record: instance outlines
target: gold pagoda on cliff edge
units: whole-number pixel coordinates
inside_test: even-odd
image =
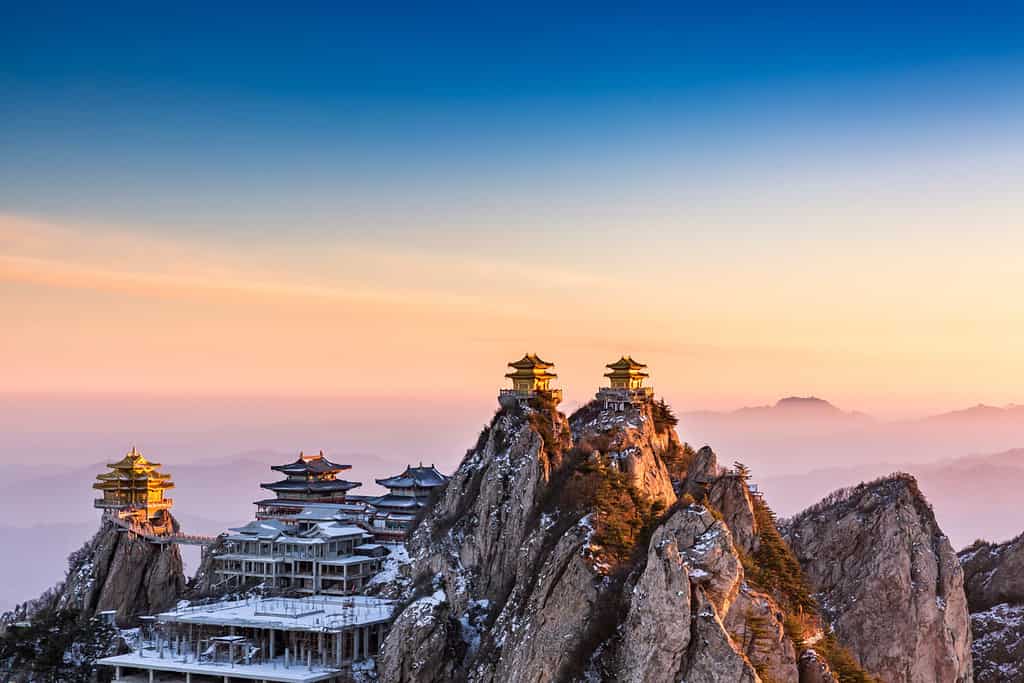
[[[499,395],[499,401],[504,405],[512,403],[524,404],[535,398],[542,397],[548,398],[558,404],[562,399],[562,390],[551,388],[551,382],[557,378],[556,374],[550,371],[555,365],[543,360],[535,353],[526,353],[521,360],[508,363],[512,371],[504,375],[513,381],[513,389],[502,389]]]
[[[610,371],[603,376],[609,378],[612,389],[638,390],[643,388],[643,382],[650,376],[645,370],[647,366],[634,360],[630,356],[626,355],[619,360],[606,366]]]
[[[107,464],[111,471],[99,474],[93,488],[103,492],[103,497],[94,501],[94,506],[106,511],[127,512],[135,513],[141,518],[151,519],[157,516],[160,511],[169,509],[174,502],[165,496],[165,492],[174,486],[169,474],[159,472],[160,463],[149,462],[134,446],[119,462]]]
[[[646,370],[647,366],[634,360],[628,355],[624,355],[618,361],[605,365],[610,371],[603,376],[609,379],[610,385],[599,390],[597,395],[598,399],[604,401],[605,408],[622,412],[627,406],[637,406],[650,400],[653,396],[653,389],[643,384],[650,377]]]

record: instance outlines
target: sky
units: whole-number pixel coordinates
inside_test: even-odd
[[[650,365],[654,387],[683,409],[740,407],[792,394],[823,396],[847,408],[900,417],[984,403],[1024,403],[1024,298],[1020,255],[1024,250],[1024,10],[1010,3],[901,5],[654,6],[456,4],[357,8],[331,2],[291,8],[183,3],[163,7],[82,3],[7,8],[0,39],[0,393],[433,397],[451,402],[495,394],[508,362],[531,350],[554,362],[568,397],[584,401],[602,381],[603,365],[627,352]]]

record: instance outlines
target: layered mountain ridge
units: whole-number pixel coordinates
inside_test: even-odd
[[[1014,681],[1024,679],[1019,663],[1024,656],[1024,536],[1002,545],[978,542],[956,556],[913,477],[901,473],[839,491],[789,520],[778,522],[762,495],[751,488],[745,466],[722,467],[711,447],[694,450],[678,437],[674,412],[662,401],[650,401],[615,411],[594,400],[568,418],[541,400],[499,409],[414,532],[409,544],[410,562],[371,584],[370,593],[401,600],[373,675],[378,681],[588,681],[649,681],[797,683]],[[104,522],[95,537],[70,557],[67,580],[21,611],[72,609],[86,618],[114,609],[121,623],[172,606],[177,599],[217,595],[218,587],[206,559],[187,591],[179,553],[174,545],[155,545]],[[177,529],[172,517],[159,524]]]
[[[394,681],[720,681],[864,681],[872,679],[843,648],[820,615],[799,564],[777,530],[769,507],[747,487],[745,468],[723,469],[710,447],[694,451],[679,440],[671,410],[662,403],[645,403],[616,413],[593,401],[567,419],[548,404],[499,410],[452,477],[442,498],[416,530],[410,543],[409,588],[386,642],[379,665],[380,680]]]

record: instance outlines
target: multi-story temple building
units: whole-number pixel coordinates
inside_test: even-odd
[[[118,462],[108,464],[109,471],[98,475],[93,488],[102,491],[102,497],[94,500],[94,507],[124,517],[134,517],[140,522],[150,521],[160,516],[162,512],[171,508],[173,500],[165,497],[165,492],[174,487],[169,474],[159,472],[160,463],[150,462],[134,447]]]
[[[215,570],[227,584],[240,586],[262,584],[267,588],[303,593],[346,595],[358,592],[380,568],[387,549],[372,542],[373,536],[361,527],[333,519],[328,520],[285,523],[279,520],[256,520],[242,527],[234,528],[226,537],[228,552],[215,557]]]
[[[508,364],[512,371],[504,375],[513,381],[513,389],[501,389],[499,393],[499,401],[503,406],[520,405],[526,405],[534,398],[546,398],[557,404],[562,401],[562,391],[551,387],[551,382],[557,378],[556,374],[550,371],[555,365],[539,358],[536,354],[528,353],[521,359]]]
[[[321,452],[311,456],[301,453],[296,461],[270,468],[285,475],[285,479],[271,483],[264,483],[260,486],[277,494],[276,498],[256,501],[256,521],[231,530],[226,537],[227,552],[214,557],[215,572],[230,585],[262,584],[269,588],[308,593],[350,594],[359,590],[380,567],[386,548],[373,543],[373,536],[358,524],[367,525],[372,512],[363,500],[347,501],[347,492],[362,484],[337,478],[338,473],[350,469],[349,465],[334,463]]]
[[[340,472],[351,469],[351,465],[332,463],[321,450],[317,455],[306,455],[301,452],[297,460],[287,464],[271,466],[271,470],[279,472],[286,475],[285,479],[270,483],[263,483],[259,486],[275,493],[277,498],[258,501],[256,504],[258,509],[257,518],[274,517],[299,513],[309,503],[345,503],[347,492],[362,485],[358,483],[336,478]]]
[[[384,479],[377,479],[376,482],[389,490],[389,494],[368,500],[374,511],[372,518],[372,529],[375,539],[405,541],[418,512],[430,504],[433,493],[446,484],[448,478],[437,470],[433,464],[424,467],[421,462],[419,467],[408,466],[405,471],[398,475]]]
[[[612,363],[605,366],[611,371],[603,375],[609,379],[610,386],[599,389],[597,396],[598,400],[603,401],[606,409],[622,411],[629,405],[637,405],[650,401],[653,396],[653,389],[644,385],[645,380],[650,377],[646,370],[647,366],[634,360],[627,355]]]

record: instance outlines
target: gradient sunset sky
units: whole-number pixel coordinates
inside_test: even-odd
[[[633,7],[514,5],[382,6],[380,14],[334,4],[290,6],[287,14],[247,6],[163,4],[140,15],[138,5],[29,6],[7,7],[0,34],[0,391],[402,396],[489,397],[501,386],[504,363],[532,350],[555,362],[568,397],[582,401],[599,384],[603,365],[626,352],[650,364],[655,386],[684,409],[765,403],[787,394],[817,394],[849,408],[904,415],[974,404],[1024,402],[1024,13],[1019,3],[873,4],[826,10],[821,4]]]

